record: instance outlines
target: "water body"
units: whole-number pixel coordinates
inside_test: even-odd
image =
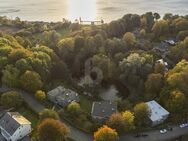
[[[35,20],[42,21],[61,21],[63,17],[72,21],[81,17],[85,20],[92,20],[96,19],[99,20],[103,19],[106,22],[117,19],[128,13],[134,13],[141,14],[150,11],[157,12],[163,15],[170,12],[175,14],[184,15],[188,14],[188,0],[0,0],[0,15],[5,15],[11,18],[19,17],[24,20],[37,21]]]

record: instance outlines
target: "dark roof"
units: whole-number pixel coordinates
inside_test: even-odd
[[[6,139],[4,138],[2,134],[0,134],[0,141],[6,141]]]
[[[28,136],[26,136],[19,141],[31,141],[31,138]]]
[[[113,114],[113,113],[117,112],[117,106],[116,102],[108,101],[103,101],[101,102],[94,102],[92,108],[92,113],[91,111],[92,116],[98,116],[96,117],[106,118]]]
[[[5,131],[11,135],[13,135],[16,130],[20,127],[20,124],[13,118],[12,117],[10,113],[6,113],[0,120],[0,125]]]

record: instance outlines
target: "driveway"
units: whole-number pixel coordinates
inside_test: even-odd
[[[149,135],[147,136],[149,137],[138,137],[140,138],[132,137],[134,136],[129,134],[127,135],[121,135],[119,141],[164,141],[176,138],[177,137],[188,134],[188,127],[184,128],[179,128],[179,126],[174,126],[173,129],[173,131],[170,131],[165,134],[163,134],[159,133],[159,130],[158,130],[147,132],[144,133]],[[44,106],[28,93],[24,91],[16,89],[8,88],[4,87],[0,87],[0,91],[1,93],[13,90],[16,90],[21,92],[25,101],[34,111],[39,112],[43,111],[45,108]],[[93,141],[93,135],[89,134],[88,134],[74,127],[68,123],[66,121],[62,120],[69,128],[71,132],[69,136],[75,140],[78,141]]]

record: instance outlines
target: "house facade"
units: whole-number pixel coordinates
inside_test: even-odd
[[[103,101],[99,102],[93,102],[91,114],[93,120],[97,122],[105,122],[112,114],[117,112],[117,103],[112,101]]]
[[[68,106],[72,101],[73,103],[73,101],[78,103],[80,101],[78,93],[75,92],[69,89],[64,88],[63,86],[60,86],[52,90],[47,93],[47,96],[50,101],[63,107]]]
[[[151,121],[153,127],[154,126],[155,126],[164,122],[168,117],[170,113],[155,101],[154,100],[152,101],[146,102],[146,103],[148,106],[151,112],[151,116],[149,117]]]
[[[31,133],[31,122],[30,122],[25,118],[17,112],[7,112],[0,120],[0,130],[1,132],[0,137],[1,141],[16,141],[20,140],[25,137]]]

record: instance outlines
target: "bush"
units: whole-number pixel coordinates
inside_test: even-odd
[[[45,119],[49,118],[57,120],[59,120],[59,116],[57,112],[53,110],[47,109],[46,109],[40,113],[39,116],[39,117],[41,121]]]
[[[3,94],[2,93],[1,100],[1,104],[7,108],[10,108],[15,107],[13,108],[20,107],[23,103],[23,99],[20,93],[15,91],[9,91],[11,92],[7,92]]]
[[[44,91],[40,90],[38,90],[35,94],[35,98],[40,101],[44,101],[46,99],[46,95]]]

